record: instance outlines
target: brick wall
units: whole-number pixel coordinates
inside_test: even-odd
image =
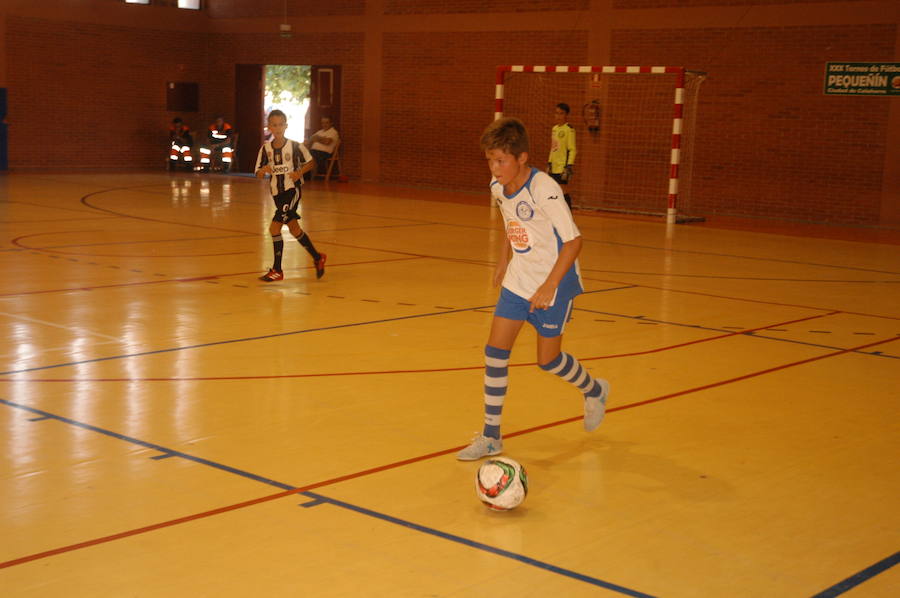
[[[251,0],[214,0],[207,3],[207,11],[212,18],[247,18],[284,17],[286,7],[288,17],[318,16],[344,16],[365,14],[365,0],[286,0]]]
[[[384,38],[383,65],[381,148],[382,180],[391,183],[424,185],[439,188],[483,190],[491,178],[478,144],[481,132],[493,119],[493,101],[495,85],[495,66],[503,64],[543,64],[551,58],[557,62],[579,64],[586,60],[587,32],[532,32],[431,33],[387,33]]]
[[[590,0],[495,0],[488,2],[481,0],[457,0],[451,3],[444,0],[384,0],[384,14],[422,14],[487,13],[522,12],[588,10],[590,6]]]
[[[168,125],[176,114],[165,111],[166,81],[197,81],[203,88],[207,80],[207,40],[203,34],[57,21],[13,16],[8,19],[7,41],[9,152],[10,168],[28,169],[105,167],[111,168],[160,167],[164,164]],[[186,116],[194,129],[201,124]]]
[[[639,9],[675,7],[682,8],[686,7],[737,6],[755,6],[778,5],[805,4],[824,3],[833,2],[833,0],[613,0],[613,7],[619,9]],[[864,2],[868,0],[842,0],[846,2]]]
[[[828,61],[854,60],[861,56],[870,61],[894,61],[896,29],[890,25],[863,26],[613,31],[612,61],[621,64],[658,64],[665,60],[710,73],[700,89],[691,201],[694,212],[865,224],[878,223],[882,188],[881,180],[885,157],[889,103],[897,98],[824,96],[823,91],[824,64]]]

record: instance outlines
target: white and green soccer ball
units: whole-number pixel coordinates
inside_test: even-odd
[[[477,472],[475,480],[475,488],[478,498],[489,508],[502,511],[510,510],[521,504],[527,495],[528,487],[528,481],[526,472],[523,466],[514,460],[503,457],[493,457],[482,463]]]

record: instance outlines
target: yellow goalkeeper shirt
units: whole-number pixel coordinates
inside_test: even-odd
[[[561,173],[569,165],[574,165],[576,154],[575,130],[571,125],[565,123],[561,125],[554,125],[552,131],[551,148],[548,160],[551,173]]]

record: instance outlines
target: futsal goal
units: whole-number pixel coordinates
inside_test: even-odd
[[[563,102],[570,106],[569,124],[575,128],[577,152],[573,176],[567,188],[572,197],[573,207],[636,214],[664,216],[667,222],[683,222],[703,219],[691,214],[690,189],[698,91],[706,73],[687,70],[683,67],[643,66],[497,66],[496,79],[495,118],[514,116],[523,121],[531,134],[530,162],[543,169],[549,152],[555,105]]]

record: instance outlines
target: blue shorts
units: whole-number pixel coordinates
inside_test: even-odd
[[[541,337],[552,338],[563,334],[566,323],[570,320],[574,299],[562,300],[558,297],[554,305],[544,309],[536,309],[529,314],[530,302],[503,287],[495,309],[494,315],[512,320],[529,322]]]

